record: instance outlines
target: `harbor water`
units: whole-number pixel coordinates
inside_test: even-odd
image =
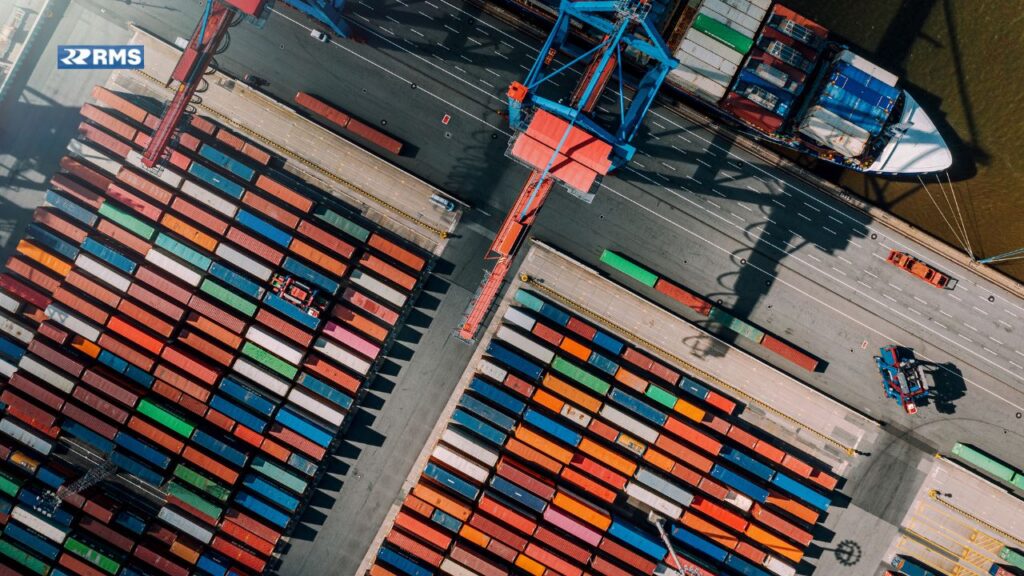
[[[873,61],[901,76],[905,86],[935,121],[952,149],[955,164],[949,171],[970,247],[978,259],[1024,247],[1024,162],[1021,143],[1024,132],[1024,2],[1020,0],[863,0],[856,2],[829,0],[786,0],[782,3],[823,25]],[[816,171],[883,208],[959,248],[964,245],[956,236],[964,236],[957,224],[955,204],[944,199],[935,175],[924,179],[927,191],[915,177],[894,179],[867,176],[827,166],[818,166]],[[999,270],[1024,281],[1024,259],[999,265]],[[928,195],[929,191],[943,211],[938,209]]]

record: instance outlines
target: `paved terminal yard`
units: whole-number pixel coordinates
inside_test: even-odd
[[[848,468],[836,502],[825,523],[858,527],[822,537],[806,552],[821,574],[868,573],[885,554],[928,470],[918,465],[937,449],[959,440],[970,440],[1014,463],[1021,436],[1015,415],[1023,404],[1019,390],[1019,301],[1011,293],[970,274],[943,250],[933,251],[918,241],[817,192],[707,123],[657,105],[648,124],[650,135],[633,169],[607,181],[592,209],[556,192],[535,232],[598,270],[598,256],[606,247],[625,253],[829,362],[824,373],[798,375],[819,389],[886,422],[876,441],[859,444],[859,463]],[[304,574],[328,564],[353,574],[473,350],[449,338],[477,283],[479,258],[509,200],[526,175],[501,161],[506,135],[493,111],[501,107],[500,86],[522,74],[515,64],[528,61],[534,40],[461,2],[392,5],[385,11],[354,4],[355,23],[370,30],[367,45],[309,45],[307,25],[287,12],[261,30],[233,29],[231,50],[218,56],[219,65],[237,75],[251,71],[271,79],[271,92],[286,102],[299,90],[331,95],[332,101],[367,119],[388,117],[390,130],[420,150],[395,162],[480,208],[468,213],[425,287],[427,306],[400,338],[400,347],[371,389],[372,401],[356,415],[357,424],[285,554],[280,574]],[[27,209],[12,221],[15,239],[40,198],[38,183],[54,170],[61,150],[77,125],[77,110],[94,82],[62,82],[42,59],[21,92],[5,103],[4,175],[30,192],[10,198]],[[72,2],[52,34],[47,49],[58,43],[109,43],[130,38],[129,19],[168,41],[193,29],[199,7],[85,0]],[[894,340],[911,346],[962,375],[940,412],[928,407],[910,421],[883,400],[870,361],[871,349]],[[955,291],[938,292],[891,271],[879,258],[891,246],[905,247],[961,279]],[[385,104],[398,88],[408,89],[417,85],[401,110]],[[722,178],[729,184],[711,196],[704,183]],[[833,219],[853,223],[849,238]],[[691,319],[684,310],[654,296],[658,302]],[[735,344],[758,356],[761,352],[740,340]],[[451,112],[454,122],[443,127],[438,119]],[[69,111],[60,122],[52,109]],[[52,134],[35,129],[50,122]]]

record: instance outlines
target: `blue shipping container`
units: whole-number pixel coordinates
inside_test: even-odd
[[[325,448],[329,446],[334,434],[332,434],[293,411],[287,407],[281,407],[274,419],[281,424],[320,446]]]
[[[728,486],[760,503],[765,503],[768,496],[768,490],[742,477],[736,473],[728,469],[716,464],[711,471],[711,476],[716,479],[720,480]]]
[[[735,449],[728,446],[723,446],[719,454],[726,460],[735,464],[740,468],[766,481],[771,481],[775,473],[772,468]]]
[[[728,567],[743,576],[771,576],[770,574],[741,558],[735,555],[730,553],[724,563]]]
[[[592,340],[594,344],[603,348],[609,352],[614,356],[619,356],[624,348],[624,344],[617,339],[599,330],[598,330]]]
[[[191,438],[195,443],[211,452],[218,455],[229,462],[233,464],[239,469],[244,467],[247,459],[246,454],[209,434],[200,429],[196,429]]]
[[[163,233],[159,233],[155,240],[155,244],[171,253],[180,259],[205,271],[209,269],[212,264],[213,260],[185,243],[177,240]]]
[[[609,396],[610,399],[631,412],[650,422],[652,422],[660,426],[664,425],[667,420],[667,415],[658,410],[652,406],[632,396],[623,390],[618,388],[613,388]]]
[[[318,327],[320,320],[311,316],[292,304],[271,292],[267,292],[263,298],[263,303],[309,329],[314,330]]]
[[[255,170],[250,167],[215,148],[207,144],[203,144],[200,150],[200,155],[209,160],[214,164],[223,168],[231,172],[245,181],[250,182],[255,174]]]
[[[475,501],[480,491],[473,485],[459,477],[452,474],[432,463],[428,463],[424,470],[423,475],[461,495],[471,501]]]
[[[55,490],[65,482],[65,478],[46,466],[40,465],[36,472],[36,479],[50,488]]]
[[[291,257],[286,257],[283,266],[285,270],[323,289],[333,295],[339,288],[339,284],[325,275]]]
[[[55,191],[49,190],[46,194],[45,200],[49,204],[76,220],[85,224],[91,228],[95,223],[98,218],[96,214],[79,205]]]
[[[248,474],[243,480],[243,485],[254,492],[262,495],[272,502],[290,512],[295,512],[300,504],[298,500],[271,484],[261,477],[254,474]]]
[[[533,381],[539,380],[543,372],[541,367],[506,348],[497,342],[493,341],[488,344],[487,353],[503,364],[519,372]]]
[[[290,244],[292,237],[289,233],[271,224],[265,220],[246,210],[240,208],[235,217],[238,222],[274,243],[286,248]]]
[[[570,318],[569,314],[554,306],[547,303],[543,303],[540,310],[539,309],[540,314],[559,325],[564,327],[568,322]]]
[[[270,416],[276,406],[275,402],[267,398],[260,392],[236,381],[231,377],[224,377],[221,381],[219,387],[224,393],[240,402],[247,407],[256,412],[265,416]]]
[[[468,387],[471,390],[479,394],[485,399],[502,408],[520,416],[525,408],[525,403],[517,399],[511,395],[495,386],[479,378],[474,377]]]
[[[506,440],[506,435],[495,428],[485,423],[462,409],[456,409],[453,414],[451,420],[477,435],[483,439],[498,447],[503,446]]]
[[[379,560],[399,571],[407,576],[431,576],[433,572],[419,565],[408,558],[383,545],[379,550],[377,555]]]
[[[668,551],[658,540],[658,536],[648,534],[635,527],[625,523],[620,520],[613,520],[607,533],[625,543],[631,548],[640,552],[659,561],[667,555]]]
[[[146,523],[143,519],[127,511],[121,511],[116,517],[114,523],[134,534],[140,535],[145,531]]]
[[[492,423],[508,433],[515,426],[516,420],[487,405],[483,402],[467,394],[463,394],[459,400],[459,405],[478,416]]]
[[[618,369],[618,364],[595,351],[593,351],[588,360],[589,364],[610,375],[614,376]]]
[[[578,446],[582,439],[582,435],[531,408],[525,412],[524,420],[528,423],[540,429],[549,435],[553,436],[563,442],[571,445],[574,447]]]
[[[213,186],[220,191],[235,199],[240,199],[244,191],[244,187],[219,174],[207,167],[197,162],[192,162],[188,171],[201,180]]]
[[[124,431],[120,431],[115,436],[114,440],[117,445],[131,452],[151,464],[161,469],[165,469],[170,463],[170,457],[166,455],[157,449],[147,444]]]
[[[287,462],[289,466],[302,473],[310,477],[315,476],[318,468],[316,464],[302,455],[293,452],[289,457]]]
[[[9,521],[3,531],[3,538],[11,540],[33,552],[51,560],[55,560],[59,554],[60,548],[32,532],[22,527],[15,521]]]
[[[233,288],[255,299],[260,299],[265,291],[263,288],[243,275],[234,271],[220,263],[214,262],[209,269],[210,274],[226,283]]]
[[[346,393],[328,384],[308,373],[304,373],[298,381],[301,385],[328,401],[345,410],[349,410],[355,400]]]
[[[786,493],[787,493],[824,512],[828,509],[831,503],[830,498],[815,491],[809,488],[802,483],[782,473],[777,473],[771,483]]]
[[[725,550],[692,532],[682,527],[677,526],[672,528],[671,532],[671,536],[678,541],[692,548],[718,562],[723,562],[726,558],[728,554]]]
[[[234,502],[281,529],[285,528],[289,522],[290,516],[277,510],[259,498],[245,490],[241,490],[236,494]]]
[[[493,476],[490,482],[491,487],[499,493],[516,503],[526,508],[538,513],[543,513],[547,505],[546,501],[499,476]]]
[[[686,376],[683,376],[683,378],[679,385],[680,388],[689,394],[699,399],[703,400],[707,398],[709,391],[706,387]]]
[[[27,229],[27,235],[31,237],[32,241],[69,260],[74,260],[77,256],[79,252],[78,248],[74,245],[60,238],[37,223],[33,223]]]
[[[110,455],[111,461],[117,466],[147,482],[156,486],[162,485],[164,477],[127,455],[115,449]]]
[[[12,360],[16,363],[25,355],[25,349],[19,345],[3,336],[0,336],[0,355],[7,359]]]
[[[110,265],[127,274],[133,274],[137,266],[135,262],[109,247],[91,238],[87,237],[83,241],[81,245],[82,249],[92,254]]]
[[[259,433],[263,433],[267,425],[266,421],[225,398],[219,395],[213,395],[210,400],[210,407],[234,420],[244,426]]]
[[[463,523],[455,517],[439,509],[435,509],[431,517],[431,521],[454,533],[460,532]]]
[[[226,559],[220,560],[215,559],[215,552],[209,551],[199,557],[196,567],[205,574],[212,576],[226,576],[228,568],[225,566],[230,565]]]

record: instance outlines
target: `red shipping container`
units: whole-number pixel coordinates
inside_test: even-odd
[[[218,525],[218,520],[178,498],[172,495],[168,495],[165,504],[176,508],[197,520],[211,527]],[[174,542],[179,544],[183,541],[180,535]],[[173,542],[171,552],[174,553]]]
[[[47,431],[55,426],[56,420],[56,416],[49,411],[38,406],[27,399],[15,393],[10,389],[6,389],[0,395],[0,400],[9,405],[7,409],[15,409],[23,415],[28,417],[28,421],[32,421],[39,424],[41,430]],[[57,437],[54,434],[50,437]]]
[[[505,576],[513,572],[509,569],[500,568],[489,562],[482,557],[468,550],[460,544],[456,544],[453,548],[449,556],[453,560],[482,576]]]
[[[252,191],[246,191],[241,199],[243,204],[252,208],[261,214],[282,225],[289,230],[295,228],[299,221],[299,217],[282,207]]]
[[[611,426],[595,418],[591,420],[588,429],[596,437],[604,439],[610,442],[615,442],[619,435],[619,431]]]
[[[362,311],[385,322],[389,325],[393,325],[397,322],[399,314],[391,310],[384,305],[378,303],[369,297],[351,288],[346,288],[342,295],[343,300],[352,304]]]
[[[735,547],[735,552],[741,556],[749,560],[757,566],[761,566],[767,557],[766,553],[756,548],[747,542],[742,541]]]
[[[264,308],[260,308],[257,312],[255,319],[265,326],[299,344],[304,347],[308,347],[313,339],[313,335],[305,330],[294,325]]]
[[[524,550],[529,540],[494,520],[479,513],[475,513],[469,519],[468,524],[493,539],[501,542],[515,550],[520,552]]]
[[[185,314],[185,309],[172,303],[148,288],[137,282],[133,282],[129,288],[127,294],[142,303],[173,320],[178,321]]]
[[[345,127],[345,130],[393,154],[397,155],[401,153],[402,147],[402,142],[369,125],[362,122],[356,119],[352,118]]]
[[[203,402],[209,398],[210,393],[206,388],[175,370],[172,370],[170,366],[174,366],[177,369],[184,370],[191,375],[191,371],[186,370],[180,365],[170,362],[161,362],[154,372],[154,376],[164,381],[178,390]]]
[[[680,463],[676,463],[670,473],[675,477],[681,480],[690,486],[697,487],[701,479],[701,475]]]
[[[101,86],[97,85],[92,88],[91,97],[101,103],[120,112],[137,123],[142,123],[148,114],[145,110],[135,105],[116,94]]]
[[[82,184],[75,181],[63,174],[55,174],[50,182],[52,188],[58,191],[64,196],[70,200],[83,205],[93,210],[97,209],[102,202],[102,197]]]
[[[34,381],[29,379],[21,372],[17,372],[11,376],[9,384],[14,388],[22,392],[26,395],[55,410],[60,410],[64,404],[64,400],[56,394],[44,388]]]
[[[675,284],[662,278],[657,281],[654,288],[659,292],[692,309],[703,316],[708,316],[711,309],[711,303]]]
[[[61,411],[64,415],[109,440],[113,440],[118,430],[113,426],[100,420],[100,419],[69,401],[65,403]]]
[[[16,256],[10,258],[7,263],[7,269],[41,288],[46,292],[51,294],[60,287],[61,281],[40,269],[38,263],[31,263]]]
[[[235,539],[264,556],[268,557],[273,553],[274,545],[266,541],[234,522],[226,519],[221,526],[221,530]]]
[[[133,142],[138,146],[142,148],[148,148],[149,144],[152,140],[152,137],[144,133],[140,132],[133,138]]]
[[[515,375],[509,374],[505,379],[503,383],[504,387],[516,393],[525,398],[531,397],[534,392],[534,386]]]
[[[128,428],[138,433],[143,437],[151,441],[165,449],[175,454],[179,454],[184,447],[184,443],[160,429],[137,417],[133,416],[128,424]]]
[[[223,414],[211,408],[208,408],[205,414],[205,418],[215,426],[222,429],[227,432],[231,432],[235,425],[235,421]]]
[[[171,150],[169,156],[168,163],[178,169],[183,173],[187,172],[192,162],[190,158],[184,154],[176,150]],[[136,141],[141,145],[143,143]],[[148,143],[144,146],[148,147]]]
[[[802,529],[780,516],[767,510],[760,503],[755,503],[751,510],[752,516],[761,523],[779,533],[804,546],[809,546],[813,539],[812,534]]]
[[[114,399],[129,407],[134,407],[139,397],[139,395],[93,369],[88,369],[83,376],[83,381],[97,390],[102,392]]]
[[[134,190],[146,196],[161,205],[166,206],[174,195],[172,191],[166,188],[162,185],[124,166],[117,174],[117,179]]]
[[[61,158],[60,163],[61,168],[74,177],[73,180],[81,181],[88,185],[92,190],[88,193],[81,197],[75,197],[74,199],[89,206],[94,209],[98,209],[102,201],[99,197],[94,195],[94,191],[103,191],[111,182],[110,178],[89,166],[78,161],[77,159],[65,156]]]
[[[658,362],[653,362],[651,367],[649,370],[651,374],[674,386],[677,384],[681,376],[680,373]]]
[[[499,558],[508,562],[513,562],[518,554],[513,548],[496,539],[490,539],[485,549]]]
[[[566,326],[566,328],[588,340],[592,340],[597,332],[596,328],[588,325],[575,317],[571,317]]]
[[[523,443],[516,439],[512,438],[506,444],[505,449],[525,461],[533,464],[551,474],[557,475],[563,467],[558,461]]]
[[[480,500],[478,504],[478,509],[482,512],[489,514],[507,525],[527,535],[532,535],[536,527],[536,522],[524,515],[519,513],[491,498],[485,494]]]
[[[125,140],[132,140],[136,133],[136,129],[124,122],[115,118],[111,115],[99,108],[91,104],[87,103],[82,106],[81,111],[82,116],[94,122]]]
[[[730,528],[735,532],[742,533],[747,529],[748,521],[738,514],[715,503],[707,499],[696,495],[690,508],[698,511],[721,524]]]
[[[155,205],[145,200],[121,184],[114,183],[109,186],[106,192],[107,196],[151,221],[156,222],[162,213],[162,210]]]
[[[78,526],[91,533],[106,543],[125,552],[129,552],[134,544],[133,540],[119,533],[97,520],[90,517],[86,516],[81,518]]]
[[[97,493],[92,495],[89,499],[84,502],[82,509],[88,514],[104,523],[108,524],[113,520],[115,512],[115,502],[110,498],[102,494]]]
[[[172,404],[178,404],[183,396],[181,392],[169,384],[161,380],[156,380],[152,387],[153,392],[171,401]]]
[[[409,536],[403,533],[393,529],[389,533],[385,539],[388,543],[418,560],[429,565],[436,567],[440,566],[443,556],[425,545],[415,540]]]
[[[498,475],[516,484],[541,498],[546,501],[550,500],[554,496],[555,488],[553,484],[526,470],[506,457],[502,457],[497,464],[496,471]]]
[[[565,467],[561,473],[561,477],[568,482],[584,491],[588,495],[601,500],[610,504],[614,502],[617,497],[617,493],[587,476],[571,468]]]
[[[693,445],[714,456],[720,452],[722,444],[709,436],[699,431],[695,428],[671,416],[666,420],[665,429]]]
[[[785,455],[784,451],[772,445],[769,441],[763,440],[759,440],[754,447],[754,451],[758,454],[771,461],[777,463],[781,463]]]
[[[412,290],[416,283],[417,279],[413,276],[403,272],[379,258],[368,253],[364,253],[360,259],[360,266],[365,268],[371,270],[389,281],[408,290]]]
[[[222,326],[237,334],[241,334],[245,327],[245,322],[233,315],[225,311],[221,305],[214,304],[194,294],[188,302],[188,306],[193,310],[211,319]]]
[[[229,484],[234,484],[238,478],[238,474],[226,466],[209,457],[190,446],[186,446],[182,454],[185,459],[202,470],[224,481]]]
[[[147,545],[143,544],[139,544],[134,551],[134,556],[143,562],[170,576],[188,576],[189,570],[183,567],[162,555],[156,552]]]
[[[235,151],[240,151],[244,144],[244,140],[229,131],[225,128],[221,127],[216,134],[216,139],[226,144]]]
[[[838,483],[838,478],[824,471],[818,470],[814,470],[808,478],[829,491],[831,491],[835,489]]]
[[[169,297],[182,304],[187,304],[192,296],[190,291],[171,281],[153,269],[146,266],[140,266],[135,273],[136,278],[154,288],[158,294]]]
[[[108,322],[107,327],[112,331],[122,336],[145,350],[154,354],[159,354],[164,347],[164,342],[147,334],[126,320],[118,316],[113,316]]]
[[[166,339],[170,337],[174,329],[173,325],[163,320],[137,304],[128,298],[123,298],[117,309],[130,318]]]
[[[240,229],[235,227],[230,227],[225,237],[233,242],[250,253],[250,254],[278,266],[283,258],[283,253],[273,248],[269,245],[259,240]]]
[[[706,399],[705,399],[707,403],[730,415],[734,412],[736,406],[735,402],[712,390],[710,390]]]
[[[783,459],[782,465],[789,470],[794,472],[800,476],[806,478],[810,476],[814,469],[808,464],[790,454],[786,454]]]
[[[748,449],[754,449],[758,442],[757,438],[748,432],[737,426],[733,425],[727,434],[727,436],[738,444],[738,445]]]
[[[72,396],[97,412],[113,420],[119,424],[124,424],[128,417],[128,413],[85,388],[78,385],[72,392]]]
[[[713,465],[713,461],[687,446],[670,438],[664,434],[659,436],[655,444],[659,448],[670,454],[676,459],[689,465],[705,473],[709,473]]]
[[[722,418],[706,413],[701,423],[706,427],[720,434],[724,435],[728,433],[731,428],[731,424]]]
[[[595,478],[619,490],[623,490],[628,479],[624,476],[618,473],[598,462],[586,456],[579,454],[574,455],[570,465],[589,474]]]
[[[232,353],[214,344],[198,333],[184,328],[179,334],[178,341],[190,347],[225,367],[229,367],[235,357]]]
[[[426,259],[419,255],[411,251],[406,249],[378,234],[374,233],[370,237],[368,241],[369,246],[388,256],[415,271],[421,271],[426,264]]]
[[[264,166],[268,165],[271,159],[271,155],[248,141],[243,144],[242,153]]]
[[[81,122],[78,127],[78,132],[89,141],[96,144],[110,152],[118,158],[125,158],[132,150],[132,146],[110,135],[97,127],[85,122]]]
[[[77,225],[73,224],[69,221],[53,208],[43,206],[36,209],[33,213],[33,220],[45,226],[51,230],[79,244],[87,237],[88,232]]]
[[[329,382],[353,396],[357,395],[361,382],[360,380],[346,373],[318,355],[316,354],[309,354],[304,362],[304,367],[311,372],[325,379]]]
[[[33,339],[29,344],[27,348],[29,352],[35,354],[47,362],[57,367],[76,378],[80,376],[85,367],[82,363],[37,339]]]
[[[119,244],[142,256],[148,252],[151,246],[148,242],[105,218],[101,218],[97,225],[97,230],[102,234],[112,239]]]
[[[729,490],[723,486],[706,477],[702,477],[698,485],[699,488],[709,495],[722,502],[728,495]]]
[[[269,193],[272,196],[296,208],[303,213],[308,213],[313,204],[311,200],[287,187],[264,175],[260,175],[257,179],[256,184],[257,188]],[[308,234],[300,228],[302,232]]]
[[[77,288],[86,294],[104,304],[110,308],[116,308],[120,301],[120,296],[116,293],[81,273],[76,270],[72,270],[66,277],[67,283]]]
[[[280,533],[245,513],[229,507],[224,515],[225,520],[230,520],[264,540],[276,545],[281,537]]]
[[[264,438],[259,433],[240,424],[236,424],[232,432],[238,439],[256,448],[260,448],[264,442]],[[211,408],[210,412],[214,412]]]
[[[192,312],[186,320],[187,325],[205,333],[210,336],[215,340],[224,344],[229,349],[237,349],[241,346],[242,338],[209,319],[199,314]]]
[[[106,323],[109,318],[109,314],[98,306],[94,305],[87,300],[63,288],[59,288],[54,294],[54,300],[65,305],[65,307],[79,317],[85,318],[101,326]]]
[[[59,345],[65,344],[70,335],[69,332],[61,328],[53,322],[48,321],[41,323],[37,329],[37,334],[38,334],[53,341]]]
[[[270,439],[265,438],[260,445],[260,450],[282,462],[287,462],[292,453],[285,447]],[[236,432],[242,427],[240,426],[236,427]]]
[[[295,238],[291,243],[289,247],[291,252],[329,272],[333,275],[339,277],[343,276],[347,270],[347,266],[343,262],[328,255],[311,244],[305,242],[299,238]]]
[[[533,537],[553,550],[556,550],[577,562],[585,565],[591,559],[591,554],[588,549],[554,532],[543,526],[540,526]]]
[[[197,152],[202,143],[197,137],[191,134],[183,132],[179,136],[179,145],[193,152]]]
[[[532,334],[533,334],[542,340],[554,346],[559,346],[563,340],[563,335],[558,331],[539,322],[536,322],[532,330]]]
[[[212,122],[205,118],[199,116],[193,115],[190,120],[190,125],[200,131],[211,136],[216,132],[217,126]]]
[[[765,334],[761,344],[765,348],[772,351],[800,367],[810,372],[815,372],[819,366],[819,361],[813,357],[769,334]]]
[[[425,518],[430,518],[433,513],[435,508],[429,504],[409,492],[406,497],[403,503],[405,507]]]
[[[598,574],[605,576],[633,576],[632,573],[622,568],[618,565],[606,559],[605,557],[599,555],[594,558],[591,564],[591,568]]]
[[[5,291],[21,300],[30,304],[41,310],[46,308],[52,300],[35,289],[30,287],[19,280],[6,273],[0,273],[0,289]],[[46,320],[45,315],[42,320]]]
[[[318,461],[322,460],[326,453],[326,450],[320,446],[306,439],[297,433],[289,429],[276,424],[274,424],[268,429],[267,434],[272,437],[280,440],[286,444],[300,451]]]
[[[446,550],[451,543],[452,538],[429,524],[401,510],[397,515],[394,521],[395,526],[401,529],[408,534],[417,538],[439,550]]]
[[[175,531],[168,527],[158,523],[152,523],[148,525],[145,533],[153,539],[167,546],[172,545],[177,536]]]
[[[582,570],[560,556],[551,551],[532,543],[527,546],[526,554],[551,570],[556,574],[561,574],[565,576],[582,576]]]
[[[598,545],[599,550],[635,569],[646,574],[652,574],[656,566],[656,563],[611,539],[605,536]]]
[[[77,576],[108,576],[106,573],[94,568],[89,564],[64,551],[59,558],[57,563],[61,566]]]
[[[117,339],[113,337],[108,333],[104,333],[100,337],[98,341],[99,346],[133,364],[147,372],[151,371],[155,360]]]
[[[179,196],[174,199],[170,207],[183,216],[206,228],[218,235],[223,235],[227,229],[228,223],[220,218],[213,215],[208,211],[191,202],[183,197]]]
[[[623,357],[624,359],[645,371],[650,371],[653,364],[653,360],[644,354],[631,347],[626,347]]]
[[[307,220],[303,220],[298,225],[297,230],[307,237],[345,259],[350,259],[355,252],[355,248],[337,236],[326,231]]]

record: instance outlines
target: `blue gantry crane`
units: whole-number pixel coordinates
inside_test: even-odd
[[[636,151],[632,142],[667,74],[678,64],[657,31],[651,17],[653,0],[561,0],[558,19],[524,80],[512,83],[508,91],[509,121],[514,133],[507,155],[532,171],[484,259],[497,261],[486,276],[458,332],[459,338],[472,341],[495,300],[517,251],[555,182],[561,182],[569,192],[588,202],[593,200],[595,184],[601,177],[630,161]],[[586,30],[591,37],[599,38],[596,45],[579,50],[568,62],[554,67],[555,56],[566,50],[573,29]],[[635,93],[628,104],[624,88],[625,77],[623,60],[628,55],[637,63],[644,62],[645,71],[634,84]],[[573,73],[579,64],[585,67],[571,94],[560,98],[549,94],[554,84],[552,78]],[[594,114],[594,109],[613,78],[617,79],[616,114],[601,116]]]
[[[342,16],[345,0],[285,0],[287,4],[317,20],[327,25],[336,35],[346,38],[351,37],[351,28]]]
[[[916,414],[918,402],[934,395],[934,388],[930,387],[920,363],[909,349],[893,345],[880,348],[880,355],[873,357],[882,377],[884,391],[887,397],[893,399],[909,414]]]

